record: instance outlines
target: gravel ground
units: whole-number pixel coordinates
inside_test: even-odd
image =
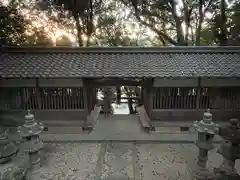
[[[138,151],[137,154],[137,158],[140,165],[140,179],[143,180],[149,179],[153,180],[157,180],[161,179],[166,180],[190,180],[188,169],[189,168],[188,163],[194,161],[198,155],[198,151],[197,147],[193,144],[143,144],[137,146]],[[223,159],[221,155],[216,152],[219,145],[215,145],[215,148],[209,151],[209,156],[207,166],[212,172],[214,167],[219,167],[221,164]],[[238,159],[236,162],[236,169],[240,174],[240,162]]]
[[[38,170],[34,171],[32,174],[34,180],[86,180],[93,179],[95,175],[95,171],[98,158],[98,155],[100,151],[100,144],[88,144],[72,143],[70,144],[47,144],[45,147],[45,153],[46,151],[45,157],[42,162],[42,167]]]
[[[98,180],[112,180],[115,178],[119,178],[122,180],[128,179],[145,180],[155,180],[159,179],[168,180],[190,180],[188,172],[188,167],[187,163],[193,161],[197,156],[197,147],[193,144],[138,144],[138,145],[131,143],[73,143],[66,144],[46,144],[43,152],[45,157],[42,161],[42,167],[32,173],[33,180],[95,180],[95,176],[98,175]],[[209,159],[208,166],[211,171],[215,167],[219,167],[222,161],[222,156],[216,153],[216,147],[209,152]],[[238,172],[240,169],[240,162],[238,161],[236,164]]]
[[[149,145],[138,145],[138,156],[140,167],[141,176],[140,177],[141,180],[150,179],[155,180],[159,179],[174,180],[189,180],[188,167],[187,163],[192,161],[196,158],[197,154],[197,149],[194,145],[172,144],[151,144]],[[214,157],[210,157],[209,160],[208,166],[211,167],[213,166],[213,161],[216,155]],[[213,149],[210,153],[212,154]]]

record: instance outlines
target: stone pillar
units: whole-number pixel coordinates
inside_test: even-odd
[[[216,175],[216,180],[239,180],[240,176],[237,172],[235,168],[235,163],[236,159],[240,159],[240,125],[238,119],[230,119],[230,123],[226,126],[220,127],[219,132],[219,134],[223,139],[222,143],[218,151],[218,153],[222,155],[224,159],[223,162],[219,168],[215,168],[214,171]]]
[[[0,126],[0,164],[3,164],[8,162],[12,160],[13,157],[17,154],[18,150],[18,148],[13,143],[9,141],[8,137],[8,133],[6,130],[4,133],[3,128],[3,127]]]
[[[208,158],[208,151],[213,148],[213,146],[212,141],[214,136],[218,131],[218,125],[213,122],[212,121],[212,114],[208,111],[204,113],[203,120],[202,120],[198,122],[197,120],[194,124],[194,127],[196,130],[198,134],[198,138],[196,142],[196,146],[197,145],[199,149],[199,153],[197,158],[197,162],[194,162],[189,165],[189,168],[191,179],[196,180],[214,180],[215,177],[214,174],[207,169],[206,165]]]
[[[21,126],[18,127],[18,132],[23,140],[23,149],[29,156],[30,165],[34,166],[39,164],[40,160],[39,150],[42,148],[43,144],[41,140],[39,138],[39,134],[43,131],[44,127],[45,126],[41,123],[38,123],[35,119],[33,114],[32,113],[31,115],[29,110],[28,113],[25,117],[25,123]]]

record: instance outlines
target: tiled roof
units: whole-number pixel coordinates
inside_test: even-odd
[[[22,77],[26,78],[37,77],[44,77],[48,78],[53,77],[123,77],[189,77],[193,76],[204,77],[208,77],[212,76],[219,77],[228,77],[232,76],[236,77],[240,77],[240,48],[236,47],[232,49],[229,47],[225,49],[211,48],[186,48],[180,48],[98,48],[49,48],[22,48],[3,48],[0,57],[0,77],[5,78]]]

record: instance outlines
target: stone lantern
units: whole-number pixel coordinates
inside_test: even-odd
[[[1,180],[5,180],[22,179],[27,177],[28,175],[28,161],[25,161],[26,158],[23,157],[19,151],[19,149],[14,143],[9,140],[8,135],[8,131],[3,131],[3,129],[4,128],[0,127],[0,174],[0,178]]]
[[[229,125],[221,127],[219,130],[219,134],[223,139],[223,140],[220,147],[218,151],[218,153],[222,155],[224,159],[223,162],[219,168],[215,168],[214,171],[216,175],[216,179],[219,180],[239,180],[240,176],[237,172],[235,168],[235,163],[236,159],[240,159],[240,125],[238,119],[232,118],[230,121]]]
[[[32,115],[28,109],[28,113],[25,117],[25,123],[21,126],[18,127],[18,132],[23,140],[23,150],[28,153],[29,157],[30,165],[35,165],[39,164],[40,160],[39,150],[42,148],[43,144],[43,143],[39,138],[39,134],[43,131],[44,127],[45,126],[41,123],[38,123],[35,119],[33,113]]]
[[[196,144],[199,149],[199,151],[197,161],[190,165],[189,169],[191,177],[191,179],[198,180],[206,180],[204,179],[210,180],[214,180],[215,175],[207,169],[206,165],[208,158],[208,151],[213,148],[213,143],[212,143],[214,135],[218,132],[218,125],[213,122],[212,119],[212,114],[207,110],[208,111],[204,113],[202,121],[198,121],[194,122],[194,128],[196,129],[198,137],[197,136]]]
[[[11,160],[12,160],[12,158],[16,155],[18,151],[18,147],[12,142],[8,139],[8,132],[6,131],[4,132],[2,127],[0,127],[0,164],[2,164],[6,163]]]

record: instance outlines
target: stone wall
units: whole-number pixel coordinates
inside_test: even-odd
[[[161,109],[163,110],[157,109],[153,109],[152,116],[152,120],[155,121],[190,121],[201,120],[202,117],[205,110],[205,109],[194,110],[184,109]],[[227,121],[231,118],[239,118],[240,120],[240,110],[235,110],[237,111],[231,110],[218,110],[214,109],[216,110],[211,110],[211,112],[213,115],[213,120],[216,121]]]
[[[44,124],[44,121],[82,121],[82,122],[86,119],[87,115],[85,111],[83,110],[36,110],[32,112],[37,120],[43,122]],[[24,118],[27,113],[27,111],[25,110],[1,110],[0,113],[0,123],[1,121],[2,125],[9,126],[16,126],[21,125],[23,124],[25,119]]]

